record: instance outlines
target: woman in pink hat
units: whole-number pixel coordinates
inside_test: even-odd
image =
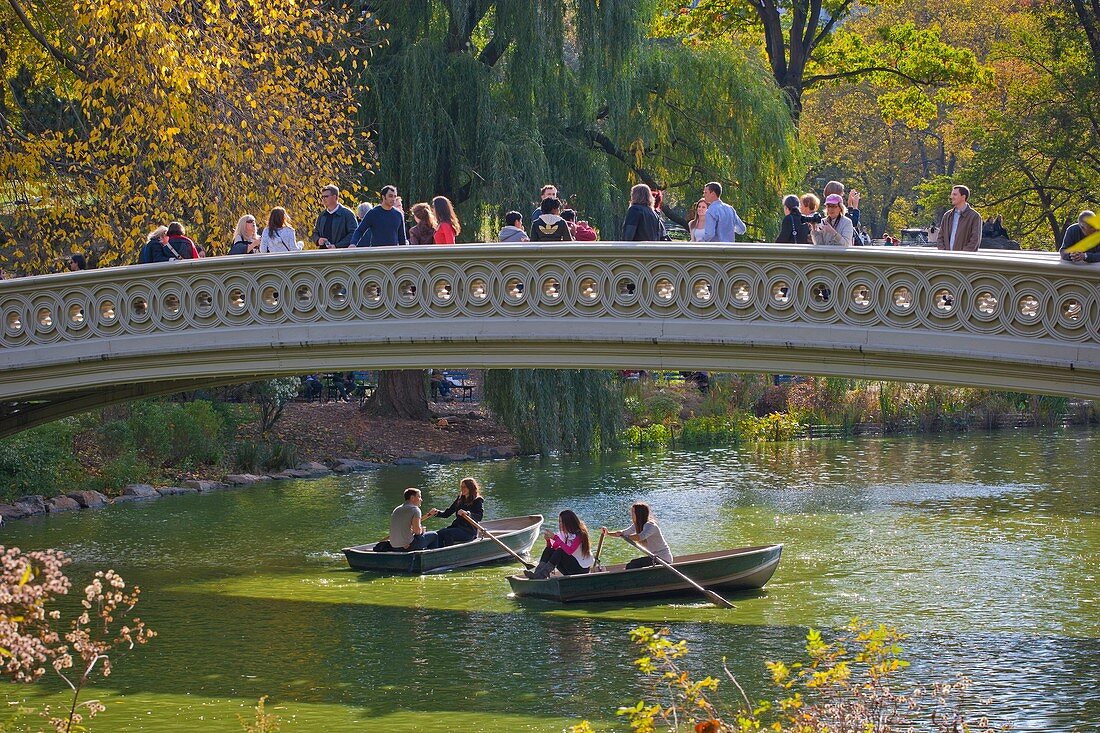
[[[825,218],[818,224],[813,227],[812,238],[815,245],[845,246],[844,247],[852,246],[854,231],[853,223],[846,215],[846,210],[841,195],[833,193],[825,197]]]

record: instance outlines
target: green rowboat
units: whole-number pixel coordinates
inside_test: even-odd
[[[519,598],[535,598],[563,602],[618,600],[698,592],[682,579],[660,565],[629,570],[623,565],[607,566],[603,571],[571,576],[553,576],[544,580],[533,580],[521,575],[507,577],[514,595]],[[749,547],[675,557],[673,567],[704,587],[717,592],[760,589],[770,580],[779,563],[783,544]]]
[[[479,537],[473,541],[436,549],[406,552],[374,552],[375,543],[345,548],[343,551],[351,568],[355,570],[395,573],[421,574],[486,563],[512,557],[490,538],[479,533]],[[481,523],[484,528],[521,556],[527,555],[538,536],[544,518],[540,514],[485,521]]]

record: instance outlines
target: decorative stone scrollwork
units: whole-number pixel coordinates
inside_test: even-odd
[[[706,324],[710,329],[742,325],[809,326],[821,341],[829,341],[831,328],[893,335],[893,344],[904,344],[898,333],[927,345],[930,334],[1003,339],[1024,344],[1097,348],[1100,338],[1100,267],[1077,267],[1051,256],[1000,253],[972,255],[872,248],[839,249],[772,245],[641,245],[600,243],[551,246],[494,245],[393,248],[226,258],[72,273],[0,282],[0,356],[11,366],[33,361],[37,350],[78,343],[117,343],[121,339],[168,334],[201,340],[203,334],[259,327],[336,324],[350,322],[447,322],[441,337],[451,337],[465,320],[574,319],[613,339],[619,322]]]

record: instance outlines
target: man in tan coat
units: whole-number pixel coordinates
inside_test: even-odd
[[[970,192],[966,186],[954,185],[950,195],[953,208],[945,213],[941,221],[938,249],[952,251],[977,251],[982,240],[982,218],[968,203]]]

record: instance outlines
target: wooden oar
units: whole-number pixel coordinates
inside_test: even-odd
[[[733,604],[716,593],[702,586],[674,567],[662,558],[658,557],[647,549],[623,535],[622,538],[629,544],[653,559],[662,566],[676,575],[706,596],[711,602],[720,607],[729,608],[734,608]]]
[[[462,509],[461,517],[466,521],[485,534],[499,545],[528,569],[533,569],[537,566],[525,560],[511,548],[481,525]]]
[[[602,546],[607,533],[606,530],[601,530],[600,538],[599,539],[596,552],[594,556],[594,567],[598,569],[602,569],[602,565],[600,563],[600,555],[602,550]]]

